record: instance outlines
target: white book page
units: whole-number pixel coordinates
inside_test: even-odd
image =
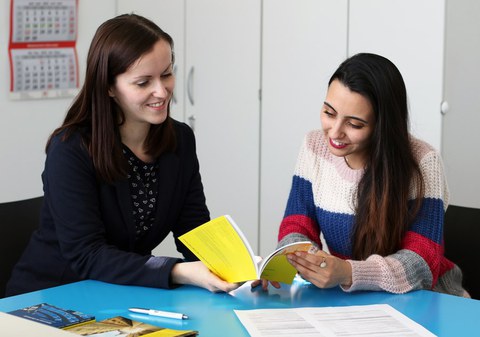
[[[248,241],[246,237],[238,226],[230,215],[225,215],[226,220],[227,219],[238,234],[247,249],[252,261],[252,264],[256,266],[255,267],[257,272],[257,277],[259,274],[258,263],[258,259],[255,255],[251,246]]]
[[[361,336],[378,337],[382,336],[397,337],[429,337],[436,336],[420,325],[387,304],[373,305],[339,307],[276,309],[241,310],[234,310],[237,316],[252,337],[294,336],[307,337],[346,337]]]

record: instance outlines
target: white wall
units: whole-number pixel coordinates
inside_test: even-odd
[[[478,83],[477,76],[472,76],[472,70],[478,71],[478,67],[469,68],[463,67],[465,60],[476,65],[472,55],[478,55],[478,26],[470,25],[477,31],[465,30],[466,21],[459,17],[449,15],[468,15],[472,9],[479,11],[476,0],[460,1],[458,11],[453,14],[451,5],[456,4],[456,0],[447,0],[447,21],[446,88],[446,99],[450,101],[451,112],[445,117],[442,144],[447,174],[452,192],[452,202],[473,207],[480,207],[480,199],[477,187],[472,187],[472,182],[478,182],[475,169],[480,166],[480,156],[477,148],[479,144],[475,128],[479,113],[477,101]],[[3,76],[0,80],[0,202],[11,201],[42,195],[41,174],[44,162],[44,146],[49,135],[61,122],[72,99],[55,99],[20,101],[12,101],[8,96],[10,73],[8,58],[8,47],[10,0],[0,0],[0,45],[3,46],[0,53],[0,72]],[[77,49],[80,65],[79,75],[83,78],[85,58],[91,38],[100,23],[116,14],[116,0],[79,0],[79,20]],[[465,44],[474,49],[475,54],[462,52]],[[472,39],[461,39],[465,34],[472,35]],[[452,97],[454,91],[458,93],[458,99]],[[461,68],[455,69],[451,64],[457,64]],[[460,12],[461,7],[466,9],[464,13]],[[459,25],[457,29],[451,25]]]
[[[441,145],[442,120],[440,112],[440,103],[442,99],[442,89],[445,16],[445,1],[435,0],[350,0],[349,11],[349,23],[348,50],[349,57],[359,52],[370,52],[377,53],[386,57],[396,65],[401,73],[406,85],[409,106],[410,130],[413,135],[427,142],[440,151]]]
[[[41,173],[43,169],[45,155],[44,147],[50,133],[61,123],[72,98],[33,100],[13,100],[9,99],[10,73],[8,56],[10,0],[2,0],[0,6],[0,45],[2,46],[0,58],[0,72],[2,76],[0,82],[0,202],[13,201],[42,195]],[[82,81],[85,68],[85,61],[89,45],[92,37],[99,24],[115,15],[115,0],[79,0],[79,17],[77,49],[80,67],[79,72]]]

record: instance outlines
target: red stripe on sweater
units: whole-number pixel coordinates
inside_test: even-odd
[[[287,235],[292,233],[296,233],[304,235],[308,237],[312,241],[316,243],[321,247],[320,236],[320,231],[319,227],[314,220],[306,216],[302,215],[291,215],[284,218],[281,223],[279,231],[278,239],[279,241]]]
[[[402,248],[410,250],[421,256],[427,263],[431,271],[433,280],[432,287],[436,285],[438,278],[446,272],[454,267],[454,264],[443,256],[444,248],[443,246],[415,232],[408,231],[402,243]]]

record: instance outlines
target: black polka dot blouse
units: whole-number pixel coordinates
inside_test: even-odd
[[[123,148],[123,152],[128,162],[130,169],[128,177],[133,207],[133,217],[136,229],[136,237],[137,239],[146,234],[153,225],[155,219],[156,203],[158,192],[157,178],[156,174],[158,166],[158,162],[150,163],[146,163],[140,160],[129,148],[124,145]]]

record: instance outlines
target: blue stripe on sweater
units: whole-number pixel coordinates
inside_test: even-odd
[[[436,198],[425,198],[423,201],[422,206],[415,220],[410,229],[415,232],[439,244],[442,242],[443,232],[444,211],[443,204],[443,200]]]
[[[292,181],[292,185],[284,217],[292,215],[302,215],[314,220],[320,228],[328,244],[330,251],[346,256],[350,256],[351,252],[351,245],[350,240],[353,217],[352,215],[337,213],[324,210],[315,205],[314,200],[311,182],[294,174]]]
[[[327,211],[317,207],[317,220],[320,224],[321,230],[325,238],[325,240],[331,253],[336,253],[346,257],[351,257],[352,249],[351,239],[354,216],[351,214],[338,213]]]
[[[284,216],[285,217],[292,215],[303,215],[313,219],[315,219],[315,207],[313,195],[312,190],[312,186],[311,182],[305,179],[298,176],[294,175],[292,181],[292,186],[288,200],[287,205]]]
[[[310,181],[295,175],[292,180],[292,185],[285,213],[285,217],[292,215],[302,215],[314,220],[320,228],[331,251],[347,257],[351,256],[351,239],[354,216],[350,214],[337,213],[325,210],[315,205],[313,196],[312,185]],[[442,240],[444,211],[442,199],[425,198],[420,211],[410,229],[415,232],[435,242],[440,244]],[[443,224],[439,228],[438,224]]]

